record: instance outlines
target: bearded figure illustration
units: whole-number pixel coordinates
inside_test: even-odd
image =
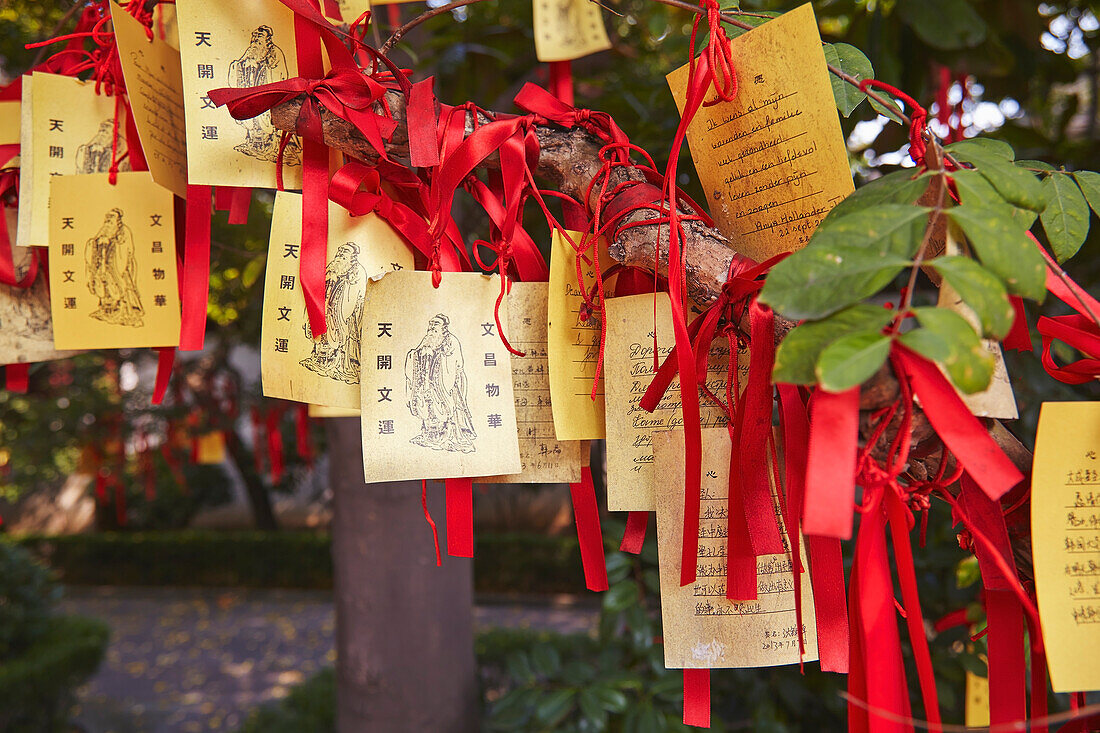
[[[307,359],[300,361],[301,365],[322,376],[352,384],[358,384],[360,380],[361,333],[366,272],[358,258],[360,249],[357,244],[350,242],[340,246],[326,270],[325,303],[328,329],[320,338],[313,340],[308,317],[303,328],[306,337],[313,341],[312,353]]]
[[[450,318],[443,314],[438,314],[429,319],[427,332],[418,346],[408,352],[405,365],[406,387],[406,403],[413,416],[420,419],[421,431],[409,442],[437,450],[471,453],[476,451],[473,441],[476,437],[467,400],[468,383],[465,373],[461,344],[449,329]]]
[[[115,123],[113,119],[108,119],[101,122],[96,135],[87,143],[78,147],[76,155],[76,173],[83,174],[105,173],[110,171],[113,155],[121,159],[127,150],[123,134],[115,141]],[[119,170],[131,170],[127,159],[120,162]],[[117,150],[112,149],[117,142]]]
[[[229,64],[228,85],[237,88],[249,88],[286,80],[289,75],[285,55],[281,48],[273,42],[273,31],[268,25],[261,25],[252,32],[249,46],[238,59]],[[264,161],[277,162],[281,135],[272,125],[269,111],[255,117],[237,121],[245,130],[245,141],[234,148],[239,152]],[[283,163],[290,165],[300,165],[301,151],[296,136],[291,138],[283,152]]]
[[[99,306],[90,316],[110,324],[137,327],[142,326],[144,313],[136,283],[136,261],[132,231],[123,223],[123,211],[114,207],[105,216],[103,224],[95,236],[86,241],[85,256],[88,289],[99,299]]]

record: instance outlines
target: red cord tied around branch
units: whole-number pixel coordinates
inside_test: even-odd
[[[927,150],[927,144],[925,137],[928,115],[927,110],[912,97],[890,84],[874,79],[865,79],[860,81],[859,87],[861,91],[866,92],[868,88],[880,89],[904,101],[910,109],[910,122],[909,137],[910,145],[909,154],[914,163],[921,168],[926,167],[925,158]]]

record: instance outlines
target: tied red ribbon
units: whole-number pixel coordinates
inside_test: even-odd
[[[710,670],[705,668],[697,669],[684,668],[683,673],[683,691],[684,695],[683,716],[684,725],[709,728],[711,724],[711,703]]]
[[[569,484],[586,585],[590,591],[600,592],[609,589],[601,528],[591,469],[587,466],[582,469],[581,481]]]
[[[453,478],[445,480],[447,548],[448,555],[455,557],[472,558],[474,554],[473,509],[472,478]]]

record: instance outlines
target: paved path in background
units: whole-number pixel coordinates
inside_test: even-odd
[[[81,689],[77,719],[89,733],[198,733],[208,731],[236,731],[253,708],[285,696],[291,687],[334,662],[334,617],[331,593],[264,590],[156,588],[68,588],[60,610],[96,617],[108,622],[113,632],[106,658],[97,675]],[[543,628],[564,632],[583,632],[595,629],[595,609],[564,607],[496,604],[477,607],[475,619],[478,629],[494,627]]]

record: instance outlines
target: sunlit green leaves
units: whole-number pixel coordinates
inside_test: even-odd
[[[1045,198],[1039,182],[1033,173],[1015,165],[999,152],[995,152],[990,146],[962,145],[949,146],[950,153],[957,159],[974,165],[1004,199],[1011,204],[1039,212],[1045,207]]]
[[[1014,206],[1003,199],[996,190],[982,174],[975,170],[960,170],[951,173],[963,205],[977,205],[987,207],[996,211],[1002,216],[1013,221],[1021,230],[1029,230],[1037,217],[1037,213],[1029,209]]]
[[[928,210],[922,207],[888,204],[850,214],[820,227],[808,246],[773,267],[759,298],[789,319],[820,318],[866,299],[884,287],[906,266],[919,246]]]
[[[823,44],[823,49],[827,63],[859,80],[874,78],[874,70],[870,61],[858,48],[845,43]],[[830,72],[830,80],[837,108],[847,118],[866,97],[860,89]]]
[[[978,335],[963,316],[947,308],[921,307],[912,309],[921,327],[902,334],[900,340],[903,344],[929,359],[942,365],[955,385],[967,394],[987,389],[993,372],[994,360],[990,353],[984,348]]]
[[[1075,255],[1085,241],[1089,227],[1089,207],[1081,190],[1069,175],[1061,173],[1053,173],[1046,178],[1042,184],[1046,205],[1040,217],[1048,240],[1055,256],[1060,263]]]
[[[901,169],[878,178],[862,186],[831,209],[818,228],[830,226],[836,220],[861,210],[882,204],[914,204],[926,190],[929,184],[929,174],[914,176],[914,171],[910,169]]]
[[[973,259],[963,256],[946,256],[934,259],[930,264],[942,275],[947,284],[957,292],[967,306],[974,310],[982,326],[984,335],[999,339],[1005,336],[1011,328],[1014,318],[1014,311],[1008,299],[1004,285],[998,278]]]
[[[1028,238],[1027,234],[999,212],[988,207],[964,205],[947,210],[947,215],[960,227],[984,266],[999,278],[1007,288],[1008,292],[1041,301],[1045,294],[1045,263],[1035,244]]]
[[[773,378],[776,382],[800,384],[814,384],[817,380],[816,367],[820,354],[829,346],[840,338],[853,333],[864,332],[879,332],[891,321],[895,312],[878,306],[861,304],[840,311],[822,320],[806,322],[789,332],[779,345],[775,358]]]
[[[831,392],[841,392],[858,385],[871,377],[884,363],[890,351],[891,338],[876,331],[862,331],[841,337],[825,348],[820,355],[816,367],[816,373],[819,385]]]

